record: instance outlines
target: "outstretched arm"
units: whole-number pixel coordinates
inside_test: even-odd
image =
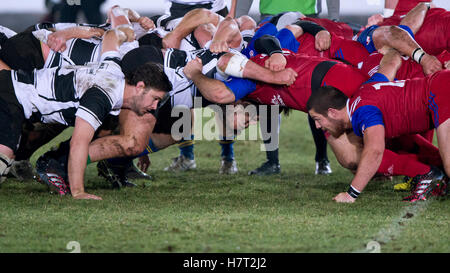
[[[84,189],[84,176],[88,155],[88,150],[89,144],[94,136],[95,130],[88,122],[78,116],[75,121],[75,125],[72,137],[70,144],[70,150],[68,164],[68,174],[70,187],[73,198],[78,199],[92,199],[101,200],[101,198],[97,196],[86,193]]]
[[[352,203],[356,200],[357,195],[362,192],[370,180],[376,173],[381,163],[385,146],[385,131],[383,125],[377,125],[368,128],[365,130],[364,139],[364,146],[359,164],[355,175],[351,183],[351,187],[348,192],[342,192],[332,199],[337,202]]]
[[[94,37],[102,37],[104,33],[104,30],[100,28],[81,26],[76,26],[78,27],[73,27],[57,31],[48,35],[47,44],[52,50],[63,52],[66,48],[66,44],[67,40],[75,38],[88,39]]]

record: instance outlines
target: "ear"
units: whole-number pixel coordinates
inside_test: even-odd
[[[143,81],[139,81],[136,85],[136,89],[140,92],[144,90],[146,87],[144,82]]]
[[[328,116],[334,119],[337,119],[339,114],[339,110],[332,108],[328,108],[327,113]]]

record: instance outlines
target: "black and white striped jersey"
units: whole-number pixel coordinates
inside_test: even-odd
[[[85,120],[96,130],[108,114],[119,115],[123,102],[123,94],[125,86],[125,80],[120,65],[120,55],[116,52],[111,51],[103,54],[99,63],[82,66],[70,66],[50,68],[30,71],[11,71],[11,75],[16,97],[23,107],[25,118],[40,121],[44,123],[59,123],[70,126],[74,126],[75,118],[79,117]]]
[[[175,49],[168,49],[164,55],[164,72],[168,77],[172,84],[173,88],[170,92],[170,97],[172,106],[183,105],[189,108],[198,107],[203,107],[211,103],[203,98],[201,94],[195,86],[192,81],[185,76],[183,69],[189,61],[198,57],[202,60],[203,68],[203,74],[210,78],[221,80],[225,80],[217,72],[216,67],[219,57],[225,53],[221,53],[217,54],[205,49],[202,49],[188,52]],[[198,97],[203,99],[203,105],[194,105],[194,97]]]
[[[91,62],[97,62],[100,60],[100,56],[102,49],[102,45],[101,40],[96,38],[84,39],[75,38],[67,40],[66,45],[66,49],[62,52],[56,52],[51,49],[49,53],[44,65],[44,68],[49,68],[70,65],[84,65]],[[131,50],[138,47],[139,45],[137,41],[125,42],[119,48],[119,53],[121,57]],[[42,42],[46,43],[48,35],[53,33],[45,29],[41,29],[33,32],[33,35]]]

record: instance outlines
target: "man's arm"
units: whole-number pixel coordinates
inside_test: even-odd
[[[365,130],[364,137],[364,146],[359,164],[355,175],[351,183],[351,187],[359,194],[366,186],[370,180],[376,173],[381,163],[385,146],[385,130],[383,125],[377,125],[369,127]],[[351,196],[350,196],[348,192],[344,192],[339,194],[332,199],[338,202],[352,203],[357,199]]]
[[[273,84],[284,85],[290,85],[294,83],[297,76],[297,74],[293,69],[289,68],[279,71],[272,71],[269,69],[259,65],[241,55],[236,55],[232,53],[228,53],[222,56],[221,56],[217,64],[218,69],[229,75],[241,78],[246,78]]]
[[[200,8],[202,9],[195,9],[188,12],[174,30],[166,35],[163,39],[163,48],[179,48],[182,39],[192,32],[197,27],[201,25],[210,23],[217,27],[220,21],[220,16],[217,14],[209,10]]]
[[[94,37],[102,37],[104,33],[104,30],[100,28],[81,26],[73,27],[57,31],[48,35],[47,44],[52,50],[61,52],[66,49],[66,44],[67,40],[75,38],[88,39]]]
[[[185,66],[183,71],[187,78],[191,79],[199,90],[206,99],[212,102],[222,104],[227,104],[235,101],[235,96],[233,92],[221,81],[214,79],[206,77],[202,72],[203,65],[200,58],[195,58],[197,59],[192,60]]]
[[[89,194],[84,191],[84,176],[88,155],[88,147],[94,135],[95,131],[93,127],[89,123],[83,119],[78,116],[75,121],[75,125],[72,137],[70,144],[70,151],[68,163],[68,174],[70,187],[73,198],[78,199],[92,199],[101,200],[101,198],[97,196]]]

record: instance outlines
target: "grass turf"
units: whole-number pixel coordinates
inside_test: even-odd
[[[281,174],[267,177],[249,177],[246,172],[259,166],[265,159],[265,154],[259,150],[260,141],[236,141],[235,152],[239,170],[238,175],[224,176],[218,174],[220,163],[220,147],[216,141],[196,141],[195,148],[197,169],[180,175],[161,171],[179,151],[175,146],[151,155],[152,164],[150,172],[156,179],[152,181],[137,181],[139,187],[119,190],[111,190],[108,183],[97,176],[95,164],[89,165],[86,176],[86,191],[102,196],[103,201],[81,201],[49,194],[44,186],[32,181],[20,182],[10,178],[0,189],[0,252],[68,252],[66,246],[69,241],[79,241],[82,252],[349,252],[365,250],[368,242],[375,239],[381,230],[389,228],[402,217],[402,212],[411,205],[400,200],[408,193],[393,192],[393,184],[400,182],[400,177],[393,181],[371,182],[355,204],[336,204],[331,200],[337,193],[346,190],[352,177],[351,173],[340,167],[329,149],[333,173],[329,176],[315,176],[314,147],[306,116],[301,113],[294,113],[283,119],[280,140],[280,152]],[[381,244],[381,252],[450,252],[450,244],[448,199],[433,201],[421,212],[402,225],[394,226],[397,230],[389,235],[389,240]],[[35,153],[32,162],[51,146],[68,137],[70,130]]]

